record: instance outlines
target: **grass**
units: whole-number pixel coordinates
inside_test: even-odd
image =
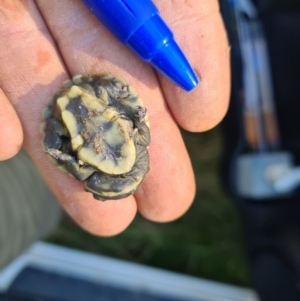
[[[144,219],[138,215],[128,229],[118,236],[110,238],[95,237],[83,231],[66,216],[59,226],[49,239],[51,242],[127,260],[195,276],[248,287],[248,281],[245,260],[242,247],[241,230],[238,215],[232,202],[229,197],[225,195],[220,186],[218,175],[218,165],[222,150],[220,131],[216,129],[202,134],[182,133],[195,171],[197,186],[197,192],[194,203],[188,212],[181,218],[174,222],[163,224],[153,223]]]

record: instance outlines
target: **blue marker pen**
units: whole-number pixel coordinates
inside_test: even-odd
[[[160,16],[158,10],[151,0],[82,0],[101,22],[123,43],[129,46],[144,60],[148,62],[167,77],[187,91],[192,90],[198,83],[197,78],[192,68],[174,39],[171,31]]]

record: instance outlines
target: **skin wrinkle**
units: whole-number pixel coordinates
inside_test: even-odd
[[[54,50],[51,43],[46,42],[46,46],[40,46],[39,37],[35,30],[39,27],[34,26],[33,30],[28,24],[18,36],[11,36],[7,42],[10,47],[7,47],[7,53],[4,52],[4,57],[12,57],[12,60],[16,61],[17,53],[22,52],[30,51],[32,60],[27,58],[26,64],[27,74],[20,73],[18,77],[15,78],[16,83],[12,84],[12,88],[10,88],[11,93],[11,98],[14,99],[15,91],[20,95],[32,94],[32,97],[41,98],[43,94],[39,88],[35,88],[32,86],[30,74],[37,74],[37,67],[41,73],[42,70],[39,65],[40,64],[39,59],[38,52],[43,53],[47,52],[47,58],[48,64],[50,64],[52,55],[46,48],[50,44],[53,52]],[[19,96],[13,101],[17,110],[19,110],[31,112],[31,120],[33,124],[37,120],[40,124],[40,115],[42,103],[37,106],[31,106],[31,100],[26,97]],[[7,69],[2,67],[2,73],[8,74],[18,72],[19,64],[11,65],[1,64],[7,67]],[[22,120],[26,136],[31,140],[36,135],[32,130],[32,125],[28,127],[26,122]],[[49,94],[44,96],[45,102],[49,96]],[[19,43],[19,39],[25,42],[23,43]],[[40,78],[42,84],[43,73]],[[49,81],[44,83],[49,85]],[[37,63],[32,64],[33,60]],[[47,68],[44,72],[48,73]],[[23,120],[22,114],[20,116]]]
[[[74,44],[74,40],[70,49],[70,53],[74,52],[75,49],[81,49],[85,45],[91,44],[93,42],[95,43],[93,36],[97,34],[101,35],[104,34],[109,37],[115,39],[111,33],[105,28],[98,27],[99,22],[93,14],[80,2],[79,5],[81,5],[83,9],[80,9],[76,14],[72,15],[70,20],[70,15],[62,15],[58,22],[52,23],[50,27],[47,23],[47,17],[43,14],[43,10],[39,8],[39,1],[35,1],[50,33],[52,27],[52,32],[65,32],[65,35],[52,35],[59,49],[68,49],[68,40],[70,36],[73,41],[72,37],[77,36],[82,37],[77,41],[80,41],[80,44]],[[83,18],[87,18],[92,21],[94,26],[87,28],[82,25],[86,23]],[[108,43],[107,47],[107,51],[111,51],[111,47]],[[72,22],[72,26],[68,25]],[[121,43],[119,44],[124,47]],[[105,45],[105,43],[102,44]]]
[[[0,27],[2,23],[3,22],[5,22],[8,18],[9,20],[12,14],[13,14],[17,17],[21,15],[25,11],[25,6],[27,3],[27,1],[22,1],[2,0],[0,3]]]
[[[181,11],[186,8],[191,11],[195,11],[195,10],[199,11],[201,15],[209,15],[215,12],[220,10],[218,1],[208,0],[204,0],[200,1],[196,0],[163,0],[165,1],[157,0],[153,0],[153,1],[158,8],[163,17],[173,17],[175,16],[177,11]],[[171,10],[173,14],[168,14]]]
[[[2,57],[11,57],[12,62],[15,56],[16,57],[18,52],[24,52],[29,49],[34,49],[37,44],[38,51],[34,51],[33,53],[43,52],[47,52],[48,56],[47,60],[50,62],[51,55],[49,51],[45,50],[39,45],[38,40],[40,37],[35,34],[35,29],[31,29],[27,30],[24,27],[24,31],[20,31],[18,35],[12,35],[10,39],[6,41],[8,46],[2,50]],[[39,66],[39,58],[37,53],[35,61],[38,63],[34,66],[31,66],[31,62],[29,59],[26,63],[27,67],[27,74],[26,75],[22,73],[20,74],[21,78],[17,77],[17,83],[12,86],[14,87],[9,90],[13,91],[18,91],[19,94],[21,89],[21,94],[25,94],[32,90],[32,85],[30,79],[30,74],[35,73],[35,68]],[[19,65],[8,65],[3,64],[2,71],[4,73],[11,73],[18,72]],[[39,96],[38,91],[35,96]],[[21,43],[19,42],[20,40],[25,42]],[[0,32],[0,38],[1,36],[1,30]],[[49,43],[49,45],[53,45]],[[34,55],[31,56],[34,57]]]
[[[214,18],[218,19],[222,18],[220,12],[221,11],[214,11],[209,14],[205,15],[198,15],[200,14],[194,11],[191,11],[187,17],[180,15],[175,15],[175,16],[171,21],[170,27],[171,26],[179,32],[185,31],[184,30],[184,28],[190,28],[190,30],[195,31],[194,29],[194,25],[201,22],[202,26],[201,27],[203,28],[197,28],[197,32],[201,33],[201,29],[207,27],[211,27],[206,23],[211,23]],[[183,33],[180,36],[184,38],[190,36]],[[211,28],[212,33],[214,32],[214,28]]]

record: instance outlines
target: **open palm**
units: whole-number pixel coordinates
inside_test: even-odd
[[[87,231],[100,235],[113,235],[125,229],[133,219],[137,210],[148,219],[164,222],[172,220],[183,214],[189,207],[194,197],[195,189],[193,174],[189,158],[179,131],[178,125],[189,131],[202,131],[210,129],[221,120],[227,110],[229,90],[229,49],[218,6],[218,0],[154,0],[162,15],[173,31],[176,39],[200,78],[201,82],[192,92],[186,93],[140,60],[128,49],[117,41],[88,10],[80,0],[65,0],[61,1],[45,0],[1,0],[0,8],[0,160],[4,160],[16,154],[23,143],[25,148],[61,204],[73,219]],[[151,128],[150,163],[150,170],[135,195],[122,200],[102,202],[96,201],[90,193],[84,192],[83,184],[61,172],[48,160],[41,146],[41,136],[39,129],[42,111],[48,99],[63,82],[75,75],[86,73],[110,74],[123,78],[136,89],[148,110]]]

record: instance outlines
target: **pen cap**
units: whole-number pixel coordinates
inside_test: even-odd
[[[137,30],[139,28],[149,19],[154,15],[158,13],[158,10],[154,4],[149,0],[82,0],[90,9],[95,15],[120,41],[126,44],[128,40]]]

